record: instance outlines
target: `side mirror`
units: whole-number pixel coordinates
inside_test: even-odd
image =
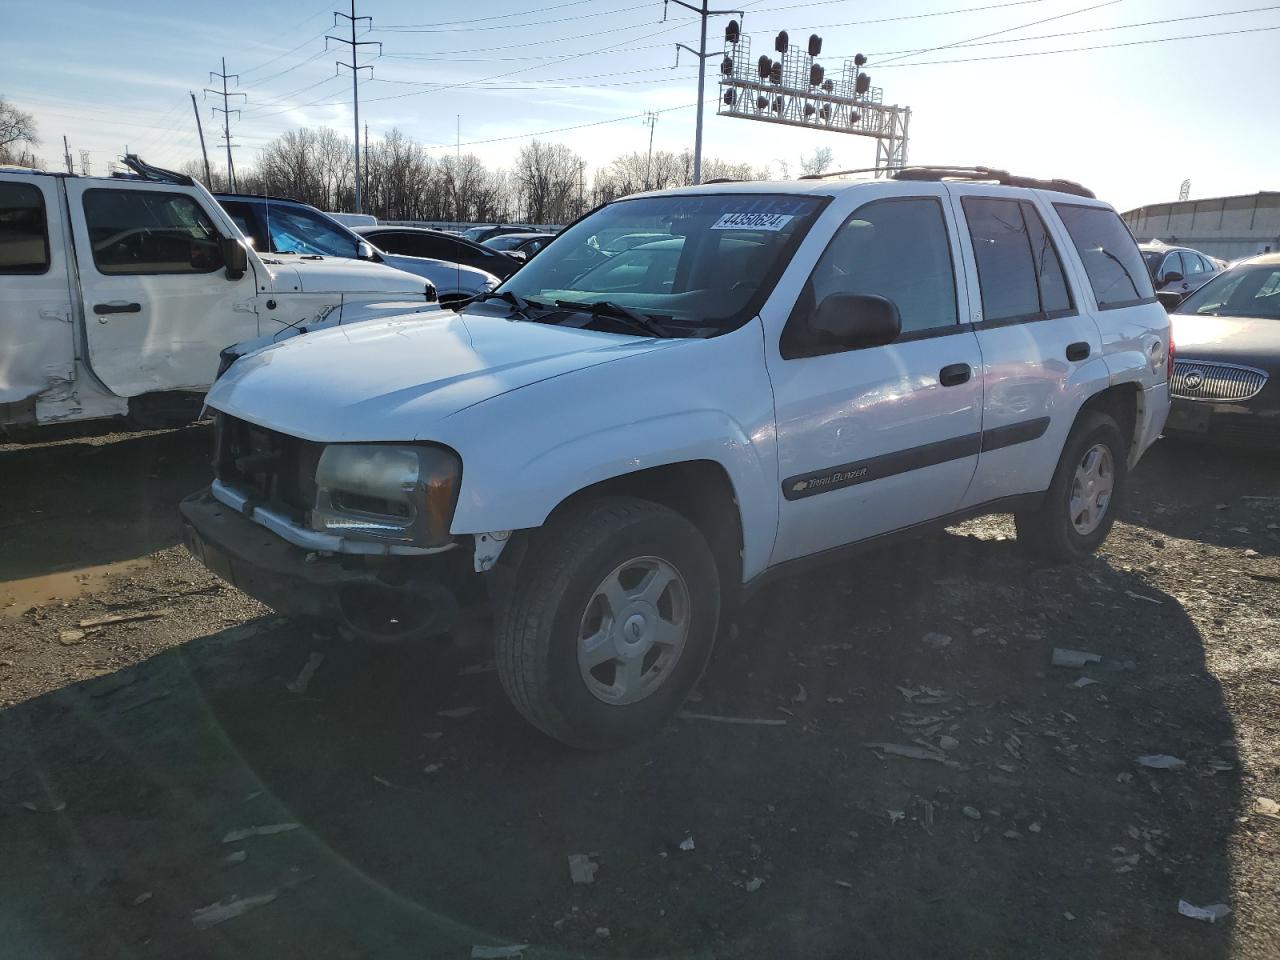
[[[900,312],[893,302],[881,296],[843,293],[836,293],[827,296],[818,306],[811,321],[812,328],[824,345],[836,347],[845,350],[854,350],[886,345],[897,339],[901,331]]]
[[[1184,276],[1180,273],[1176,271],[1169,271],[1164,276],[1162,282],[1165,284],[1177,282],[1181,282],[1184,280]]]
[[[1180,304],[1188,295],[1181,291],[1160,290],[1156,292],[1156,297],[1158,301],[1166,310],[1170,312]]]
[[[225,273],[228,280],[239,280],[248,271],[248,263],[247,250],[238,239],[226,237],[219,237],[219,245],[225,269]]]
[[[357,245],[357,259],[373,261],[377,260],[374,247],[367,241],[362,240]]]
[[[528,255],[526,251],[520,250],[512,250],[510,251],[506,251],[507,255],[514,259],[523,262],[527,261]]]

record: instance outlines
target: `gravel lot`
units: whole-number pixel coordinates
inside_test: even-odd
[[[1280,791],[1280,457],[1160,444],[1136,471],[1123,518],[1100,557],[1074,568],[1035,569],[1021,558],[1007,520],[986,520],[771,587],[748,604],[721,643],[689,714],[769,720],[769,724],[730,724],[685,716],[650,742],[605,756],[567,752],[523,724],[501,696],[479,618],[428,648],[372,648],[344,644],[277,617],[206,573],[181,548],[175,501],[206,482],[209,429],[193,428],[0,448],[0,955],[17,957],[246,958],[310,957],[465,958],[474,944],[531,944],[526,957],[1277,958],[1280,941]],[[1178,915],[1179,899],[1234,911],[1213,925]],[[1050,665],[1055,646],[1101,655],[1083,669]],[[568,856],[587,853],[599,867],[589,885],[570,881]],[[1139,765],[1148,754],[1178,757],[1174,770]],[[275,825],[290,828],[236,839],[236,831]],[[295,682],[322,655],[307,685]]]

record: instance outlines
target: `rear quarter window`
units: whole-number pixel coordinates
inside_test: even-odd
[[[1116,213],[1110,209],[1075,204],[1055,203],[1054,208],[1067,230],[1085,268],[1092,289],[1100,309],[1115,309],[1154,301],[1155,295],[1150,276],[1131,233]]]
[[[46,214],[42,191],[32,184],[4,182],[0,184],[0,274],[43,274],[49,269],[50,255]]]

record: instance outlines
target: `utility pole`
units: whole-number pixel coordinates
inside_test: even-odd
[[[350,46],[351,63],[336,61],[336,67],[346,67],[351,70],[353,86],[354,142],[354,213],[362,213],[360,149],[360,128],[358,98],[358,78],[360,69],[369,69],[372,75],[372,65],[358,65],[358,50],[360,46],[377,45],[381,56],[382,43],[375,41],[357,41],[356,36],[357,21],[368,21],[371,28],[372,20],[371,16],[357,16],[355,0],[350,1],[350,14],[334,11],[334,27],[338,25],[338,18],[348,19],[350,27],[350,39],[326,35],[326,50],[329,40]]]
[[[190,92],[202,153],[204,167],[206,178],[205,182],[211,191],[213,187],[210,170],[205,139],[203,133],[202,124],[194,92]]]
[[[63,138],[64,144],[64,156],[68,174],[74,174],[73,162],[72,159],[67,138],[64,134]]]
[[[366,195],[368,192],[368,180],[367,182],[369,168],[368,155],[369,151],[368,140],[368,125],[366,121],[364,128],[364,174],[365,178],[364,189]]]
[[[228,91],[227,81],[234,79],[238,85],[239,76],[226,74],[225,56],[221,59],[222,69],[220,73],[210,71],[210,82],[216,77],[221,79],[223,87],[220,91],[216,89],[204,88],[204,92],[223,97],[223,108],[212,107],[212,113],[222,112],[224,116],[224,137],[226,148],[228,187],[233,193],[236,189],[234,169],[231,152],[232,148],[231,138],[229,130],[229,117],[231,112],[235,112],[239,118],[241,111],[228,109],[229,96],[239,96],[247,98],[247,94]]]
[[[648,125],[650,130],[644,189],[648,190],[651,189],[650,182],[652,159],[654,132],[658,116],[655,112],[646,112],[645,117],[641,124]]]
[[[708,54],[706,50],[707,22],[709,17],[736,14],[741,22],[745,17],[743,11],[735,10],[713,10],[708,8],[708,0],[700,0],[700,5],[696,6],[683,0],[664,0],[664,22],[666,18],[667,3],[673,2],[700,15],[700,42],[699,49],[695,50],[684,44],[677,43],[677,66],[679,58],[679,50],[684,49],[698,58],[699,68],[693,176],[693,184],[698,185],[701,181],[701,170],[705,77],[705,64],[708,57],[720,55],[715,53]]]
[[[455,149],[455,166],[453,174],[453,181],[455,197],[454,212],[455,222],[462,223],[460,188],[461,165],[460,160],[460,114],[456,114]]]

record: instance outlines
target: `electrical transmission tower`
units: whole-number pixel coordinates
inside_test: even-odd
[[[82,176],[90,176],[90,151],[86,149],[79,149],[80,165],[80,172]]]
[[[229,108],[229,99],[232,95],[247,98],[247,94],[229,91],[227,84],[229,80],[235,80],[238,87],[239,75],[226,75],[226,68],[225,57],[222,57],[222,72],[210,72],[210,83],[216,77],[222,80],[222,90],[204,88],[204,93],[222,97],[223,107],[212,107],[212,113],[222,112],[224,116],[224,137],[226,149],[228,188],[233,193],[236,189],[235,176],[231,150],[232,146],[229,124],[230,113],[235,112],[239,119],[240,109],[233,110]]]
[[[360,149],[360,126],[358,100],[358,78],[360,69],[369,69],[372,75],[372,65],[358,65],[358,52],[360,46],[377,46],[380,57],[382,44],[376,41],[357,41],[356,36],[357,21],[368,21],[372,26],[372,16],[357,16],[355,0],[351,0],[350,14],[334,11],[334,27],[338,25],[339,18],[349,20],[351,39],[326,35],[326,50],[329,40],[346,45],[350,48],[351,62],[347,63],[340,61],[335,62],[337,68],[345,67],[351,70],[353,83],[353,103],[354,125],[353,150],[354,154],[354,213],[362,213]]]
[[[720,54],[707,52],[707,22],[709,17],[736,14],[740,20],[744,19],[744,12],[736,10],[711,10],[708,6],[708,0],[700,0],[698,7],[682,0],[664,0],[664,21],[668,2],[673,2],[700,15],[700,45],[698,51],[684,44],[677,43],[677,66],[679,59],[679,50],[684,49],[699,59],[698,98],[696,118],[693,178],[694,185],[701,183],[701,170],[705,77],[705,65],[708,58]]]

